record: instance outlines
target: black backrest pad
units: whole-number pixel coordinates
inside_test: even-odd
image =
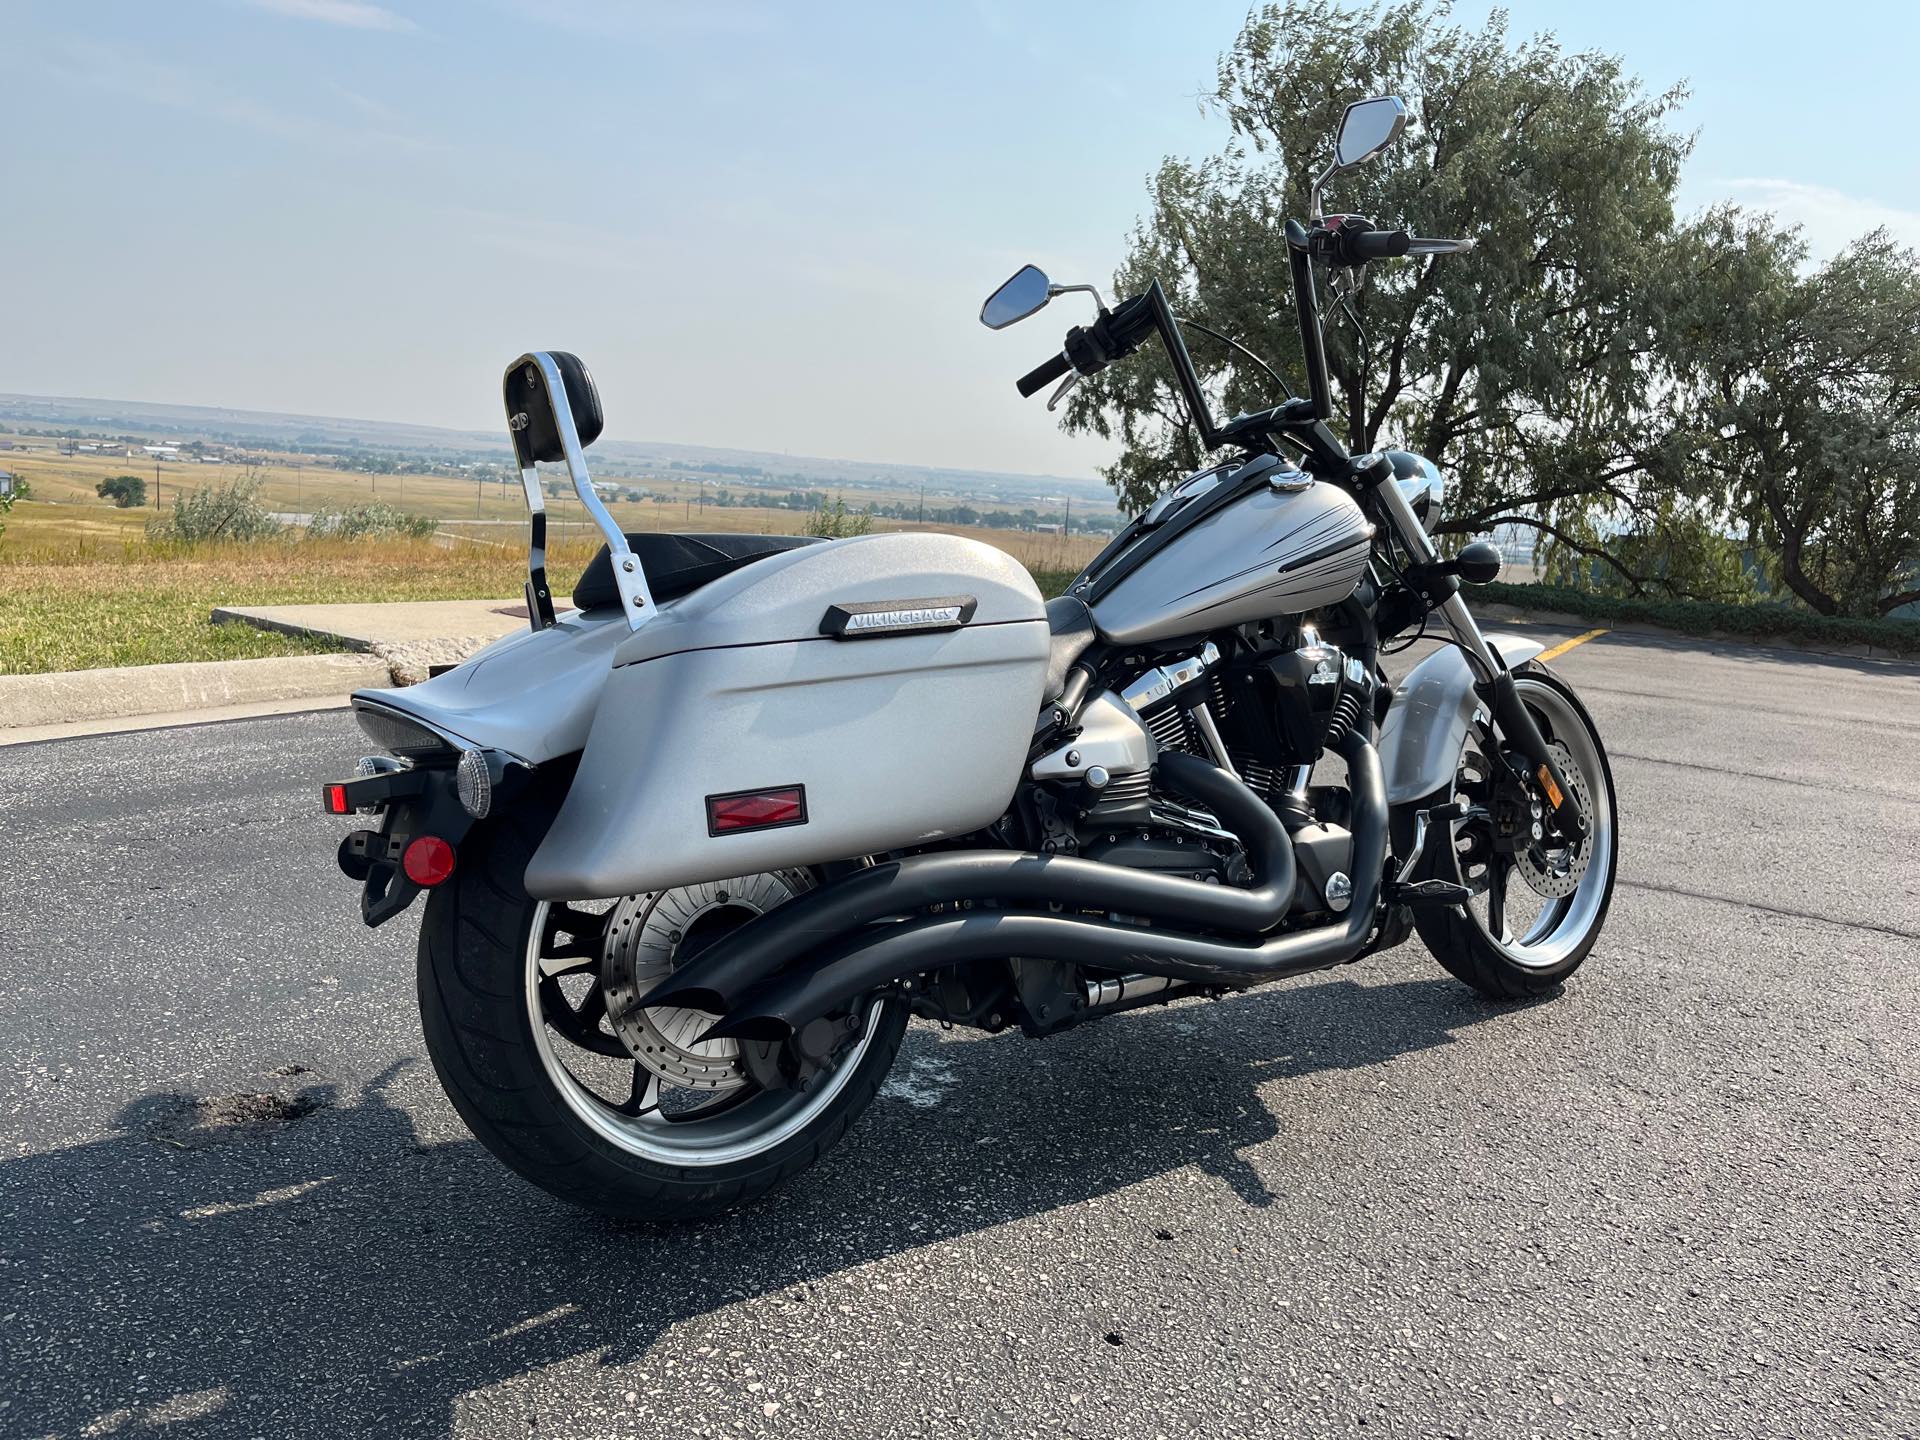
[[[524,430],[515,434],[516,445],[526,447],[522,457],[552,463],[565,458],[554,416],[543,398],[545,390],[531,362],[514,366],[505,377],[505,396],[509,416],[524,414],[527,418]],[[597,389],[585,364],[577,356],[564,352],[548,352],[561,376],[582,448],[591,445],[603,432],[604,418]]]
[[[820,541],[817,537],[788,535],[778,536],[743,534],[677,534],[647,532],[626,534],[627,541],[642,567],[656,605],[682,596],[734,570],[765,557]],[[574,605],[582,611],[620,605],[608,548],[603,546],[585,569],[573,593]]]

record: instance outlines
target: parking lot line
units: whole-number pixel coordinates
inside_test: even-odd
[[[1586,642],[1610,632],[1605,628],[1600,628],[1575,637],[1544,651],[1535,658],[1540,661],[1549,661],[1557,658]]]

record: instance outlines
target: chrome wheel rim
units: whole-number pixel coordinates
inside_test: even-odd
[[[553,966],[557,934],[578,932],[554,926],[555,918],[594,917],[594,911],[536,903],[526,941],[523,971],[527,1017],[542,1068],[567,1109],[600,1138],[627,1153],[649,1161],[683,1167],[715,1167],[752,1159],[777,1148],[807,1128],[848,1086],[878,1028],[884,1006],[876,1001],[858,1038],[832,1069],[819,1074],[807,1090],[766,1090],[749,1081],[676,1101],[673,1088],[632,1057],[604,1014],[595,1027],[562,1017],[554,1008],[555,982],[563,975],[576,976],[590,988],[599,984],[600,955],[558,973]]]
[[[1546,971],[1564,963],[1588,941],[1600,921],[1611,886],[1615,849],[1615,812],[1598,741],[1588,721],[1566,694],[1534,677],[1517,676],[1515,687],[1551,742],[1561,746],[1578,776],[1576,787],[1590,803],[1591,830],[1579,882],[1565,896],[1541,896],[1527,886],[1518,866],[1509,862],[1496,924],[1495,889],[1485,868],[1462,866],[1462,879],[1476,892],[1464,907],[1474,926],[1504,957],[1523,968]],[[1457,851],[1466,852],[1463,821],[1453,826]]]

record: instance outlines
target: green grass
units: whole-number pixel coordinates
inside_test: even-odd
[[[1837,647],[1861,645],[1902,654],[1920,655],[1920,622],[1828,617],[1784,604],[1738,605],[1676,600],[1646,600],[1597,595],[1549,585],[1493,583],[1468,590],[1469,598],[1534,610],[1563,612],[1595,620],[1648,624],[1698,636],[1724,635],[1760,641],[1775,639]]]
[[[216,606],[516,596],[524,580],[524,557],[511,551],[471,546],[452,551],[418,540],[281,540],[186,549],[148,544],[141,538],[71,529],[61,506],[22,505],[0,544],[0,674],[321,652],[336,647],[308,638],[273,634],[242,625],[212,625],[209,615]],[[554,579],[569,586],[590,552],[585,545],[569,545],[549,555]]]
[[[1044,597],[1052,598],[1062,594],[1078,572],[1074,570],[1030,568],[1030,572]]]

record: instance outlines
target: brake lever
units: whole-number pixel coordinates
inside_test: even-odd
[[[1049,399],[1046,408],[1049,413],[1053,412],[1057,406],[1061,402],[1080,380],[1081,376],[1076,372],[1070,372],[1058,385]]]
[[[1411,257],[1472,253],[1477,243],[1474,238],[1446,239],[1432,237],[1413,237],[1407,253]]]

